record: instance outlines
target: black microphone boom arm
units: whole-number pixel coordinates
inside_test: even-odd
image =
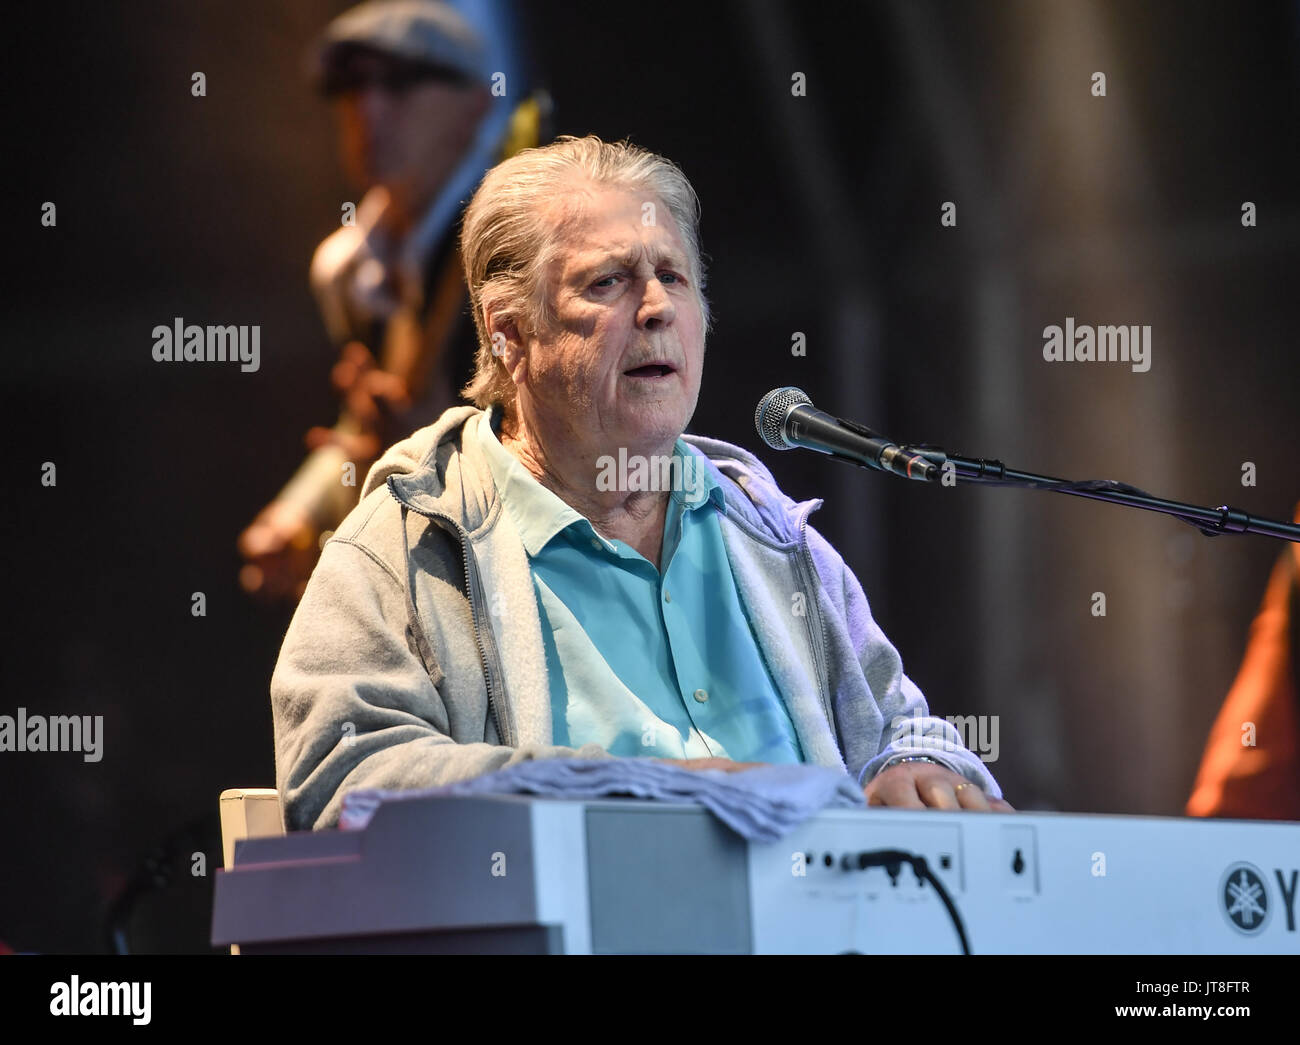
[[[1300,525],[1253,515],[1227,505],[1211,508],[1162,498],[1116,480],[1093,480],[1071,481],[1009,468],[999,460],[971,458],[949,453],[929,445],[903,447],[905,451],[923,456],[936,465],[940,474],[940,482],[946,484],[945,475],[952,480],[991,486],[1009,486],[1068,494],[1169,515],[1195,527],[1207,536],[1242,533],[1250,533],[1300,543]]]

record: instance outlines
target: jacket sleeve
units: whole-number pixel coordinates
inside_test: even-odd
[[[338,538],[327,543],[287,632],[271,682],[277,784],[287,831],[336,827],[344,793],[359,788],[410,789],[442,785],[481,775],[519,762],[550,757],[611,757],[595,743],[576,748],[543,745],[499,746],[485,742],[459,743],[450,738],[444,678],[438,665],[425,666],[409,637],[405,592],[397,576],[363,547]]]
[[[994,798],[1003,798],[1000,787],[981,759],[965,746],[956,728],[944,719],[930,715],[924,694],[904,672],[900,655],[874,619],[861,584],[839,554],[814,528],[807,528],[815,562],[826,564],[839,576],[826,583],[832,598],[842,608],[856,655],[883,719],[879,750],[865,765],[857,781],[863,787],[893,759],[907,754],[927,755],[975,784]]]

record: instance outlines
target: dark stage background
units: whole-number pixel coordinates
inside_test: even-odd
[[[1171,497],[1288,518],[1300,494],[1296,417],[1300,186],[1296,146],[1300,5],[1289,3],[695,3],[525,5],[522,37],[556,103],[556,132],[631,138],[680,162],[701,194],[715,321],[695,430],[755,448],[753,405],[771,386],[799,384],[824,408],[888,432],[1056,475],[1120,479]],[[103,950],[109,906],[128,886],[171,874],[171,886],[146,890],[124,930],[133,950],[205,950],[220,789],[274,784],[268,681],[290,612],[259,608],[239,591],[235,537],[301,459],[303,431],[335,419],[328,345],[306,283],[307,261],[347,200],[327,109],[304,85],[301,55],[319,28],[347,4],[321,0],[47,3],[11,10],[6,173],[10,236],[4,335],[12,455],[3,523],[8,596],[2,713],[103,714],[104,760],[89,765],[76,754],[0,754],[4,850],[0,938],[19,951]],[[1178,816],[1279,546],[1260,537],[1206,539],[1173,520],[1044,493],[923,488],[805,454],[760,453],[792,496],[827,499],[813,520],[843,552],[936,714],[998,715],[1001,753],[990,767],[1017,808]],[[174,319],[262,325],[261,370],[154,364],[150,329]],[[1152,368],[1044,362],[1042,328],[1070,316],[1080,323],[1152,325]],[[57,203],[57,227],[40,227],[42,202]],[[943,202],[957,203],[958,226],[940,227]],[[43,461],[57,463],[57,487],[40,485]],[[190,875],[194,851],[207,854],[208,877]],[[807,97],[791,97],[794,71],[807,73]],[[190,95],[195,70],[207,73],[207,97]],[[1258,227],[1241,226],[1243,202],[1257,205]],[[192,592],[207,594],[207,616],[191,616]],[[1093,72],[1107,73],[1107,97],[1091,95]],[[1257,465],[1258,486],[1242,487],[1242,463]],[[791,355],[793,332],[806,333],[807,356]],[[1093,592],[1107,594],[1107,616],[1092,616]]]

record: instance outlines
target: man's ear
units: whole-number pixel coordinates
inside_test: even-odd
[[[492,347],[493,355],[500,359],[511,379],[517,385],[521,384],[527,372],[527,355],[523,338],[517,322],[485,311],[485,321]]]

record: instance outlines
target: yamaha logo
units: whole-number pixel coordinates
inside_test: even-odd
[[[1232,865],[1225,874],[1220,884],[1220,899],[1225,915],[1234,928],[1244,935],[1252,936],[1258,934],[1268,922],[1270,911],[1267,892],[1262,873],[1250,863],[1239,862]]]

